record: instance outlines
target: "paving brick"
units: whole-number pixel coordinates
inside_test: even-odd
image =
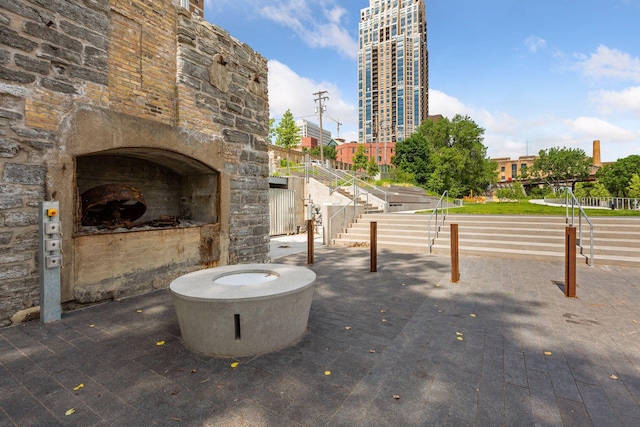
[[[217,359],[191,353],[182,344],[174,317],[165,315],[173,303],[165,290],[64,315],[62,322],[46,325],[34,322],[0,331],[0,423],[43,424],[43,420],[68,423],[81,419],[85,425],[243,425],[330,425],[343,426],[396,425],[613,425],[638,426],[637,333],[620,338],[620,331],[633,332],[632,318],[640,306],[640,290],[625,288],[625,303],[616,299],[604,310],[599,293],[636,275],[636,271],[585,269],[595,277],[582,283],[584,298],[568,301],[551,282],[555,275],[553,264],[478,257],[462,257],[463,279],[459,285],[448,284],[447,272],[430,267],[441,258],[388,253],[379,262],[391,264],[380,275],[368,274],[367,251],[323,248],[316,251],[316,264],[310,267],[319,274],[307,334],[296,345],[273,353],[240,359],[240,367],[230,368],[231,359]],[[70,401],[80,409],[76,418],[60,418],[59,411]],[[295,254],[278,261],[304,265],[306,257]],[[408,271],[416,273],[408,286],[400,286]],[[30,415],[16,415],[19,408],[34,407]],[[164,347],[154,345],[159,338],[167,340]],[[85,384],[79,391],[71,390],[79,381]],[[334,267],[347,258],[344,270]],[[577,323],[566,323],[568,312]],[[464,341],[456,340],[456,332],[462,332]]]

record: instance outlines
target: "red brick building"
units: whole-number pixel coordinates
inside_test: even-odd
[[[380,165],[390,165],[392,157],[395,155],[395,142],[383,142],[375,143],[369,142],[364,144],[365,148],[365,153],[368,158],[375,156],[376,163]],[[353,158],[360,144],[355,142],[351,142],[336,146],[337,154],[337,161],[349,164],[353,164]]]

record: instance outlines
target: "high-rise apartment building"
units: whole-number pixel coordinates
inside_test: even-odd
[[[361,19],[359,25],[358,77],[359,83],[359,142],[401,141],[411,135],[428,116],[428,62],[426,14],[424,0],[370,0],[370,6],[361,10]]]

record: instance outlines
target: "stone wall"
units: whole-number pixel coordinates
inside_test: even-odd
[[[43,199],[60,201],[63,241],[62,300],[88,302],[143,292],[167,286],[172,277],[205,266],[268,261],[268,157],[266,139],[268,127],[267,69],[265,59],[224,31],[191,14],[171,0],[0,0],[0,326],[7,325],[12,314],[39,304],[37,206]],[[133,233],[89,235],[79,232],[78,217],[77,158],[96,154],[132,156],[167,167],[188,178],[192,170],[216,172],[216,179],[190,178],[192,182],[216,182],[215,196],[218,212],[208,216],[218,221],[199,228],[155,231],[133,237]],[[143,259],[128,259],[137,251],[125,242],[143,241],[158,252],[148,267]],[[108,249],[116,242],[128,255]]]

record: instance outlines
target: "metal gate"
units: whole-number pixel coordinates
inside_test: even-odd
[[[296,226],[296,194],[295,190],[281,189],[269,189],[270,221],[270,236],[292,234],[297,233]]]

